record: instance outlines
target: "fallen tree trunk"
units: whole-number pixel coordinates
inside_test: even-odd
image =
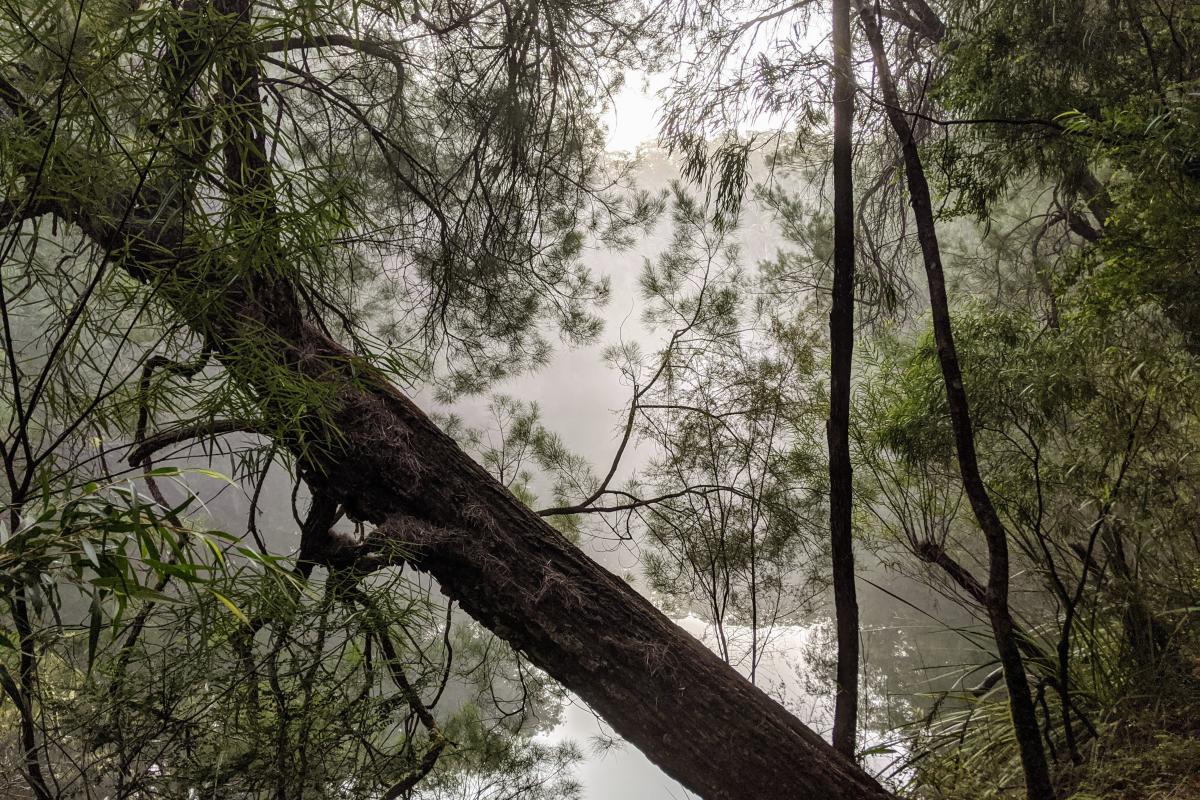
[[[407,562],[431,575],[466,611],[599,712],[616,731],[682,784],[706,798],[811,798],[823,800],[882,800],[891,797],[877,782],[665,616],[625,582],[595,563],[505,489],[382,375],[327,336],[303,314],[293,286],[285,278],[225,265],[186,233],[183,210],[136,202],[145,180],[137,175],[121,180],[122,169],[90,170],[88,183],[81,182],[78,166],[103,160],[100,154],[76,152],[51,158],[36,184],[46,188],[7,206],[4,221],[13,224],[47,213],[74,225],[132,276],[146,285],[209,343],[228,371],[254,398],[272,435],[296,454],[304,477],[317,491],[342,504],[352,518],[377,524],[374,544],[399,548]],[[40,120],[13,85],[0,78],[0,99],[32,138],[52,147],[50,127]],[[293,421],[283,416],[298,387],[308,387],[320,406]]]

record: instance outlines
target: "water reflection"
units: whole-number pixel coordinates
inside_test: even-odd
[[[549,743],[573,739],[585,753],[585,760],[575,769],[587,799],[664,800],[696,797],[652,764],[639,750],[625,743],[581,701],[571,698],[564,709],[561,724],[539,738]],[[833,715],[832,694],[823,673],[834,652],[829,620],[821,618],[807,624],[779,625],[770,632],[771,642],[764,657],[758,662],[756,683],[806,724],[828,739]],[[863,759],[865,768],[895,785],[904,780],[904,770],[896,767],[904,762],[907,752],[885,722],[891,715],[867,714],[877,726],[864,725],[859,745],[868,753]],[[693,614],[674,621],[716,651],[714,627]],[[886,687],[868,677],[863,704],[871,709],[887,705]],[[749,626],[725,626],[726,634],[734,645],[748,650],[751,633]],[[879,631],[866,631],[868,640]]]

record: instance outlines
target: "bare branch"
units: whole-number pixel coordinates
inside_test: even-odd
[[[134,466],[138,466],[158,451],[164,448],[187,441],[237,432],[243,432],[263,436],[269,436],[270,432],[256,421],[231,419],[232,420],[211,420],[192,425],[187,425],[153,434],[132,449],[126,461]]]
[[[297,36],[264,42],[256,48],[260,55],[284,53],[292,50],[338,48],[352,50],[388,61],[403,69],[407,63],[400,53],[400,43],[360,38],[347,35],[332,34]]]

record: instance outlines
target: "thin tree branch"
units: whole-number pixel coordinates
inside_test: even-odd
[[[267,437],[272,433],[259,423],[252,420],[220,419],[206,421],[193,425],[187,425],[150,435],[130,450],[127,460],[133,466],[139,466],[156,452],[164,448],[187,441],[237,432],[243,432]]]

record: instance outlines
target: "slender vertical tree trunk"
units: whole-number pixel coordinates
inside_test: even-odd
[[[986,541],[989,567],[985,605],[1002,666],[1029,800],[1050,800],[1054,795],[1018,637],[1009,608],[1009,557],[1007,531],[996,513],[979,470],[969,407],[954,342],[943,269],[928,185],[912,130],[900,105],[877,19],[869,2],[858,0],[862,22],[872,49],[887,115],[903,151],[905,171],[928,283],[936,349],[945,384],[957,456],[965,491]]]
[[[837,689],[832,739],[835,748],[852,759],[856,751],[859,651],[859,625],[852,534],[852,508],[853,488],[849,444],[849,413],[854,335],[854,211],[852,164],[853,88],[849,0],[832,0],[834,115],[833,140],[834,228],[834,271],[830,320],[830,410],[827,425],[830,489],[830,527],[833,585],[837,635]]]

